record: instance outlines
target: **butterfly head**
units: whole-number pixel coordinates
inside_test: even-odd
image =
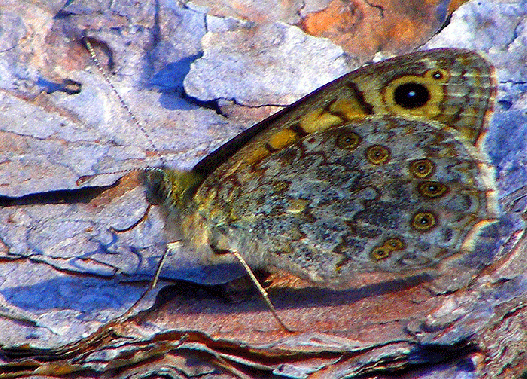
[[[156,204],[162,204],[168,208],[183,209],[189,204],[196,190],[203,181],[203,176],[192,171],[182,171],[159,168],[149,168],[144,171],[143,181],[146,186],[150,202]]]

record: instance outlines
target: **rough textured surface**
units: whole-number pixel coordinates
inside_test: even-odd
[[[116,1],[111,11],[90,3],[71,3],[66,9],[28,2],[3,2],[0,66],[0,130],[0,185],[2,198],[0,233],[0,291],[3,369],[11,361],[9,371],[59,375],[74,372],[76,377],[123,377],[137,371],[185,376],[208,375],[269,377],[270,373],[286,373],[291,377],[337,377],[359,375],[388,375],[384,369],[411,369],[403,376],[415,378],[473,378],[477,373],[490,378],[515,376],[525,372],[524,348],[525,250],[522,216],[527,210],[526,166],[526,2],[469,2],[454,13],[451,23],[427,46],[464,47],[485,51],[497,69],[500,88],[496,110],[485,145],[496,169],[504,217],[488,232],[489,242],[497,237],[504,241],[496,253],[490,242],[474,259],[497,258],[463,290],[448,294],[448,284],[431,288],[418,283],[388,283],[385,287],[339,292],[310,288],[288,291],[287,284],[275,280],[269,292],[282,317],[289,323],[308,326],[310,332],[291,336],[280,330],[260,299],[232,292],[237,302],[226,301],[217,295],[230,293],[227,288],[197,286],[181,282],[162,291],[154,308],[127,323],[112,323],[95,337],[57,351],[35,351],[26,347],[55,347],[89,334],[105,321],[124,312],[146,287],[146,283],[122,283],[119,279],[150,276],[164,248],[161,219],[152,208],[142,220],[147,204],[132,175],[112,188],[90,188],[95,184],[107,186],[123,174],[99,176],[83,183],[87,192],[80,192],[76,180],[83,175],[155,165],[162,159],[175,167],[189,167],[222,142],[237,134],[243,127],[215,113],[216,104],[191,102],[183,96],[183,82],[193,62],[203,54],[201,37],[212,31],[231,30],[247,24],[234,20],[206,17],[202,10],[161,3],[156,21],[154,7]],[[144,126],[157,148],[153,149],[127,116],[78,41],[83,32],[94,39],[103,64],[111,57],[112,80]],[[199,279],[203,273],[183,251],[165,264],[164,276]],[[228,97],[210,90],[222,76],[192,85],[215,95],[209,101]],[[250,123],[247,109],[230,104],[222,109],[244,117],[244,127]],[[308,51],[300,66],[306,67],[322,58]],[[280,71],[275,75],[268,73],[269,82],[281,85]],[[251,103],[259,117],[266,113],[256,104]],[[299,44],[290,54],[304,54]],[[114,230],[132,226],[126,233]],[[259,99],[257,94],[245,94],[251,99]],[[239,46],[230,46],[234,56]]]
[[[222,98],[235,101],[238,105],[255,106],[265,104],[288,105],[304,95],[349,71],[343,50],[326,40],[308,36],[299,29],[283,24],[269,24],[248,29],[243,29],[206,34],[202,41],[204,52],[203,56],[193,64],[191,72],[184,79],[185,91],[191,96],[203,101]],[[216,78],[222,78],[222,81],[213,86],[202,86],[203,82],[215,81]],[[307,68],[301,63],[313,56],[317,57]],[[302,50],[302,54],[296,54],[297,50]],[[236,50],[232,51],[232,46],[237,46]]]
[[[344,1],[340,0],[320,0],[280,2],[268,1],[251,2],[253,1],[193,0],[191,4],[203,7],[212,15],[244,20],[260,25],[282,22],[298,26],[309,35],[327,38],[344,49],[349,54],[362,62],[370,59],[372,55],[379,51],[394,54],[406,52],[427,41],[444,23],[450,14],[466,0],[446,1],[442,0],[422,1],[383,0],[378,2],[359,0]]]
[[[136,8],[123,4],[111,11],[74,4],[64,9],[41,7],[27,3],[5,5],[4,17],[13,21],[5,24],[3,43],[11,42],[1,54],[1,163],[0,177],[2,201],[0,229],[2,265],[2,301],[7,313],[27,313],[26,304],[41,304],[36,309],[32,308],[27,317],[41,321],[36,328],[14,326],[8,340],[18,344],[30,337],[36,346],[52,346],[77,339],[110,318],[126,311],[145,289],[165,249],[162,219],[155,209],[149,210],[143,189],[133,172],[123,178],[117,186],[109,187],[129,169],[153,166],[165,160],[183,167],[192,165],[203,154],[219,144],[222,138],[234,134],[218,127],[229,123],[213,111],[195,106],[182,98],[182,81],[190,63],[200,51],[200,38],[205,32],[204,15],[186,9],[164,6],[161,13],[162,19],[156,21],[154,6]],[[84,35],[91,36],[102,63],[112,74],[112,79],[149,134],[147,138],[130,119],[91,60],[79,39]],[[73,331],[74,324],[53,315],[70,312],[80,318],[75,310],[76,292],[85,292],[85,275],[91,278],[93,304],[87,309],[79,308],[83,326]],[[73,289],[58,302],[41,292],[65,279]],[[51,338],[33,339],[32,335],[41,333],[39,328],[61,330]],[[78,182],[83,175],[116,172],[115,174],[97,176]],[[20,271],[25,260],[29,269],[27,275],[14,275]],[[133,286],[118,283],[136,279],[144,281]],[[185,264],[168,265],[180,271],[171,275],[177,277]],[[111,293],[98,292],[97,287],[106,287]],[[150,146],[149,139],[155,140],[155,149]],[[29,289],[19,293],[17,287]],[[59,303],[70,304],[61,308]]]

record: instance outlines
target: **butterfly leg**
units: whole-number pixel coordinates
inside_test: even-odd
[[[249,266],[241,255],[236,251],[230,251],[238,260],[242,265],[249,276],[251,280],[255,285],[272,314],[279,324],[282,329],[288,332],[293,333],[294,331],[285,325],[285,324],[278,315],[276,310],[269,297],[267,292],[260,283]]]

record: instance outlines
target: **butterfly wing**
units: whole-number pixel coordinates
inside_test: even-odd
[[[481,226],[495,217],[496,206],[493,194],[493,174],[485,159],[474,149],[460,141],[457,133],[434,124],[399,118],[383,117],[351,123],[307,136],[251,166],[236,166],[235,170],[227,170],[206,179],[196,195],[202,205],[190,218],[200,220],[201,229],[195,221],[187,234],[197,236],[215,252],[238,251],[253,268],[279,268],[313,281],[338,282],[359,272],[391,272],[401,274],[413,273],[435,266],[446,258],[471,249],[471,242]]]
[[[243,164],[252,164],[275,151],[285,147],[308,134],[343,125],[351,121],[377,116],[388,115],[439,122],[457,130],[461,138],[474,145],[480,145],[487,129],[497,89],[494,69],[490,63],[476,52],[463,49],[433,49],[428,51],[416,52],[362,67],[318,89],[270,118],[266,119],[239,135],[199,162],[193,170],[201,175],[208,175],[231,157]]]

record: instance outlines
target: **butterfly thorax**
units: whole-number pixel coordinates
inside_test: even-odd
[[[215,264],[234,261],[233,257],[225,253],[232,251],[236,247],[231,243],[233,238],[229,238],[220,231],[223,224],[227,225],[231,222],[229,200],[236,196],[235,190],[231,192],[231,196],[225,196],[213,190],[204,191],[203,183],[207,178],[193,170],[185,171],[158,168],[145,171],[144,180],[151,203],[161,205],[169,222],[166,223],[169,236],[173,239],[182,241],[191,253],[201,257],[205,264]],[[251,267],[266,265],[262,262],[257,263],[254,259],[250,259]],[[248,247],[245,241],[243,245],[245,252]],[[218,204],[219,198],[224,200]],[[259,250],[254,247],[250,251]]]

